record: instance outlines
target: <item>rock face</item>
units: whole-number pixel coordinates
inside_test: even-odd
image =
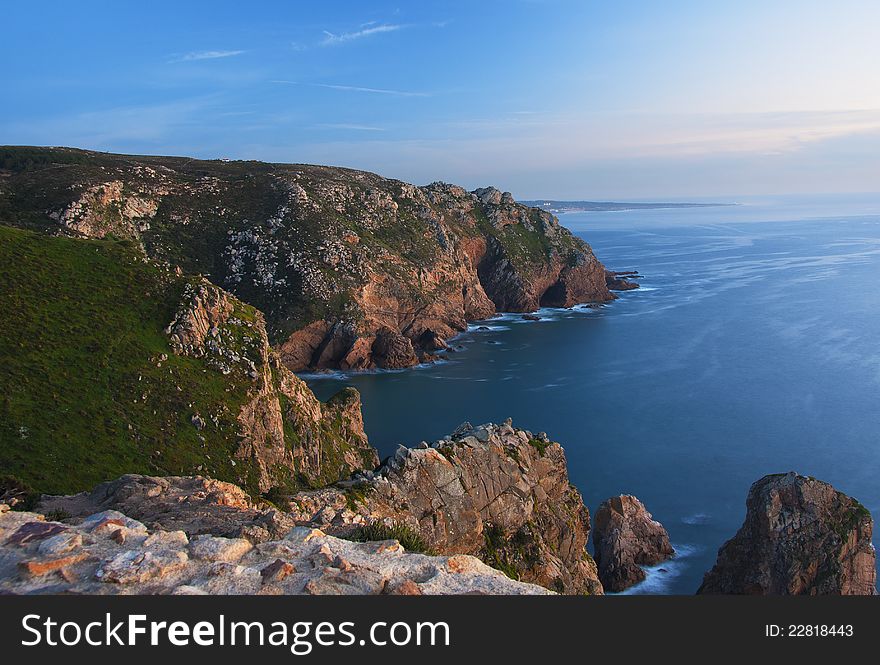
[[[295,495],[290,507],[296,519],[335,534],[348,534],[363,523],[399,524],[414,531],[436,552],[444,554],[471,554],[516,578],[567,594],[602,594],[595,563],[585,550],[590,528],[590,515],[576,489],[569,484],[563,448],[543,435],[513,428],[509,421],[501,425],[488,424],[475,428],[466,423],[443,441],[413,449],[402,447],[375,473],[360,474],[355,482]]]
[[[246,307],[232,295],[203,279],[185,287],[182,304],[166,331],[175,353],[206,359],[211,366],[225,375],[237,375],[251,384],[250,392],[238,415],[241,438],[234,457],[248,463],[246,467],[257,474],[256,484],[261,492],[277,486],[290,490],[300,486],[319,486],[345,478],[355,471],[375,468],[378,464],[377,453],[369,444],[363,426],[359,393],[351,388],[345,389],[325,403],[320,402],[302,380],[281,364],[276,353],[271,350],[262,313]]]
[[[859,503],[826,483],[791,472],[766,476],[752,485],[748,495],[746,519],[736,536],[720,547],[716,564],[706,575],[698,593],[727,594],[801,595],[872,595],[876,593],[875,551],[871,542],[873,523],[870,513]]]
[[[514,579],[568,594],[603,594],[595,563],[586,551],[591,519],[579,493],[568,481],[564,450],[545,436],[517,429],[509,422],[474,427],[466,423],[443,440],[411,449],[402,446],[377,472],[364,471],[351,480],[321,489],[299,492],[290,500],[290,514],[251,498],[236,485],[200,477],[158,477],[130,475],[97,486],[93,491],[67,496],[44,496],[36,508],[45,513],[66,515],[73,522],[97,513],[137,520],[151,530],[185,533],[188,539],[206,535],[244,540],[255,545],[280,539],[294,525],[318,528],[331,536],[356,537],[377,526],[415,534],[432,552],[451,557],[470,554]]]
[[[491,187],[470,191],[440,182],[420,187],[359,171],[327,167],[122,156],[59,148],[2,148],[3,161],[10,166],[0,196],[5,222],[56,234],[92,237],[119,236],[136,240],[151,257],[181,267],[185,273],[210,275],[211,281],[264,312],[271,342],[279,347],[283,363],[290,369],[400,367],[417,363],[466,326],[466,321],[487,318],[499,310],[527,312],[541,307],[613,300],[605,270],[588,245],[561,226],[552,214],[516,203],[511,195]],[[623,288],[624,280],[616,279],[610,288]]]
[[[263,594],[267,595],[288,594],[547,594],[545,588],[514,581],[471,556],[431,556],[409,553],[396,541],[356,543],[331,537],[316,529],[295,527],[257,544],[243,538],[193,535],[182,530],[154,530],[116,510],[108,510],[88,516],[77,524],[48,521],[41,514],[11,511],[0,503],[0,593],[27,594],[69,593],[84,594]],[[225,507],[223,521],[237,509],[242,497],[232,496],[233,505]],[[208,504],[216,509],[224,506],[202,503],[201,517],[209,516]],[[228,489],[214,490],[226,496],[236,495]],[[183,522],[193,526],[191,513]]]
[[[645,579],[645,573],[641,566],[658,564],[675,554],[665,528],[648,513],[645,507],[635,496],[621,495],[609,499],[601,504],[595,515],[593,538],[599,577],[606,591],[621,591]]]

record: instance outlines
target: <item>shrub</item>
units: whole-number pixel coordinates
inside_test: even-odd
[[[404,524],[396,523],[389,526],[380,522],[376,522],[361,527],[347,538],[356,542],[364,542],[390,540],[397,540],[407,551],[425,554],[433,554],[433,552],[418,532]]]

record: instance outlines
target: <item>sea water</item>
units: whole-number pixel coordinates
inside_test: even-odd
[[[714,564],[717,548],[741,526],[749,485],[764,475],[792,470],[817,477],[860,500],[874,515],[880,515],[880,227],[880,196],[744,198],[737,206],[565,214],[560,221],[590,243],[598,257],[612,270],[640,270],[643,287],[600,309],[542,310],[536,323],[511,313],[473,325],[453,343],[462,348],[442,363],[402,371],[306,377],[322,399],[348,384],[362,392],[366,430],[383,457],[400,444],[439,439],[467,419],[475,424],[512,417],[516,426],[546,433],[565,447],[571,479],[592,511],[609,495],[636,494],[669,532],[678,557],[650,569],[647,581],[629,590],[633,593],[691,594],[697,589],[704,573]]]

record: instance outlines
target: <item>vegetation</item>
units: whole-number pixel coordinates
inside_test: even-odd
[[[417,531],[404,524],[398,523],[389,526],[378,521],[361,527],[347,539],[357,542],[365,542],[391,540],[397,540],[407,551],[426,554],[434,554]]]
[[[532,524],[526,523],[511,535],[507,534],[502,527],[494,524],[487,524],[484,530],[484,547],[480,558],[487,564],[499,570],[512,579],[520,580],[519,569],[533,566],[537,560]]]
[[[51,215],[62,211],[89,188],[112,181],[122,182],[123,196],[144,195],[160,190],[154,215],[135,233],[117,201],[91,205],[97,226],[119,237],[138,237],[149,256],[180,266],[185,273],[202,275],[264,312],[271,343],[278,343],[303,326],[318,320],[359,321],[363,315],[353,297],[363,285],[365,259],[374,271],[387,274],[400,297],[417,307],[435,302],[444,286],[412,278],[425,268],[441,262],[448,243],[444,230],[426,218],[424,204],[401,194],[400,184],[369,174],[338,168],[253,162],[119,155],[72,149],[0,146],[0,224],[51,232],[59,227]],[[495,229],[479,205],[467,214],[458,216],[436,207],[432,214],[462,236],[483,235],[494,240],[517,271],[527,276],[544,267],[555,254],[572,264],[584,245],[561,227],[548,236],[542,211],[525,209],[523,222]],[[347,235],[358,242],[339,251],[328,248]],[[291,204],[294,190],[307,198],[307,205]]]
[[[354,485],[345,489],[346,507],[353,512],[357,512],[360,506],[366,505],[366,493],[363,486]]]
[[[551,442],[535,438],[531,438],[528,443],[537,450],[540,456],[543,457],[547,449],[551,444]]]
[[[0,468],[36,492],[65,493],[80,491],[124,473],[178,474],[201,472],[214,477],[241,483],[254,492],[252,474],[244,461],[233,467],[232,456],[238,444],[236,418],[248,390],[248,382],[212,369],[204,360],[173,355],[164,332],[181,298],[185,279],[148,261],[133,243],[115,240],[77,240],[40,235],[28,231],[0,226],[0,415]],[[191,421],[196,413],[207,423],[200,432]]]

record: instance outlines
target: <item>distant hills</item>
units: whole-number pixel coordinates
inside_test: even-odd
[[[525,200],[520,202],[525,205],[542,209],[552,213],[584,212],[589,211],[618,211],[656,209],[691,208],[698,207],[710,207],[738,205],[734,203],[699,203],[677,202],[609,202],[585,201],[565,201],[541,199],[537,200]]]

